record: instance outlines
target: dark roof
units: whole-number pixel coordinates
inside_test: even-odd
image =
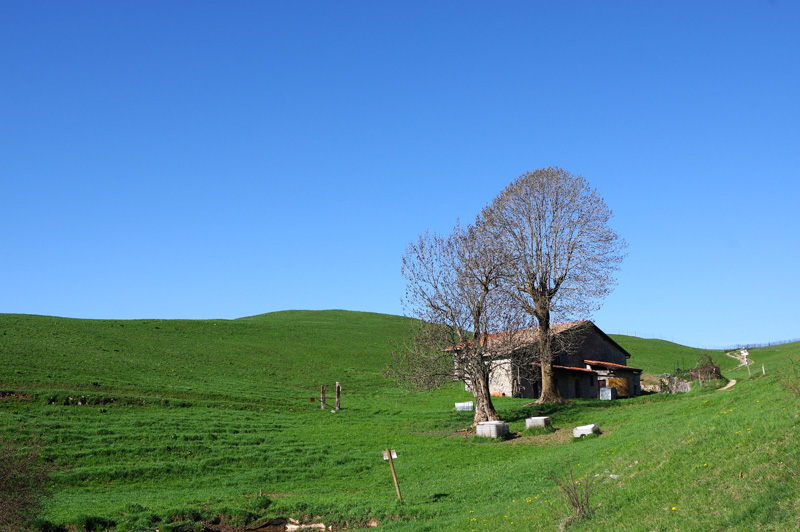
[[[631,355],[627,351],[592,322],[588,320],[579,320],[570,322],[551,324],[550,329],[554,336],[571,329],[587,326],[593,329],[604,339],[624,354],[627,360]],[[538,327],[531,327],[531,328],[515,331],[521,340],[526,340],[531,343],[538,343]],[[485,346],[489,343],[508,334],[508,332],[491,333],[483,337],[483,345]],[[445,351],[456,350],[463,348],[463,344],[459,344],[445,348]],[[469,343],[473,342],[470,339]]]

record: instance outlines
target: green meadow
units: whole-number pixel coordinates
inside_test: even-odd
[[[617,401],[575,400],[566,405],[531,406],[526,399],[496,398],[495,408],[510,425],[512,437],[501,441],[473,437],[471,412],[456,412],[453,403],[472,399],[459,385],[421,394],[410,391],[383,377],[392,347],[411,327],[402,317],[341,311],[289,311],[232,320],[81,320],[23,315],[0,315],[0,428],[4,437],[20,441],[38,440],[43,457],[53,468],[51,488],[39,526],[41,530],[198,531],[205,529],[245,530],[277,517],[353,530],[378,524],[378,530],[429,531],[595,530],[636,531],[788,530],[800,527],[800,400],[785,386],[786,379],[796,379],[800,342],[751,350],[751,375],[721,352],[711,352],[735,386],[721,391],[722,381],[678,395],[655,394]],[[629,363],[652,374],[672,371],[676,364],[692,365],[704,351],[663,341],[614,336],[632,355]],[[549,475],[571,465],[583,487],[589,482],[590,511],[587,519],[578,520]],[[525,417],[550,415],[556,431],[525,431]],[[389,467],[380,454],[386,449],[397,450],[395,466],[404,502],[398,501]],[[572,427],[597,422],[601,436],[572,442]],[[335,382],[342,383],[341,411],[332,411]],[[320,409],[320,385],[328,387],[328,408]]]

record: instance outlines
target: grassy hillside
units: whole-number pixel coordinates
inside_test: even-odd
[[[731,369],[738,365],[737,361],[725,355],[722,351],[693,348],[658,339],[645,339],[623,335],[610,335],[614,340],[631,354],[630,365],[643,369],[645,373],[653,375],[665,373],[673,373],[676,368],[689,369],[694,367],[699,357],[705,354],[710,354],[715,361],[719,364],[723,371]]]
[[[4,386],[32,388],[179,398],[218,399],[289,404],[289,391],[337,379],[358,382],[362,389],[384,384],[379,375],[385,365],[386,341],[400,334],[407,328],[402,318],[340,311],[312,312],[287,311],[235,320],[139,320],[135,321],[81,320],[34,316],[3,315],[0,319],[0,339],[4,362],[14,371],[4,377]]]
[[[181,523],[206,520],[243,526],[281,515],[353,529],[375,519],[383,530],[584,530],[783,530],[795,527],[800,517],[798,426],[799,400],[780,384],[800,355],[800,343],[750,350],[759,370],[750,379],[744,367],[725,374],[739,382],[729,390],[700,389],[680,396],[647,396],[616,402],[578,400],[563,406],[534,407],[522,399],[498,398],[496,406],[515,434],[523,432],[525,416],[549,414],[558,430],[552,434],[524,435],[502,442],[471,438],[471,414],[454,411],[453,403],[471,398],[458,386],[423,394],[408,393],[382,377],[391,344],[408,330],[408,322],[400,317],[338,311],[276,313],[229,321],[97,321],[0,314],[0,430],[9,437],[40,436],[45,456],[58,468],[45,517],[52,523],[90,529],[95,522],[110,530],[181,529]],[[586,479],[595,479],[590,520],[573,521],[547,473],[569,463]],[[695,350],[627,337],[614,338],[632,353],[631,364],[656,372],[672,370],[671,349]],[[343,386],[342,411],[320,410],[319,385],[338,382]],[[405,503],[398,503],[388,467],[379,454],[385,448],[397,449],[396,467]],[[569,440],[572,426],[598,422],[603,432],[601,437],[573,443]]]

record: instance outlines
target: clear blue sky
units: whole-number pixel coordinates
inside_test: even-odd
[[[400,314],[403,289],[399,260],[407,243],[426,229],[448,231],[458,218],[470,221],[501,189],[522,172],[554,164],[585,176],[615,212],[614,226],[630,245],[616,289],[593,319],[603,330],[664,338],[697,347],[800,338],[800,213],[800,1],[733,0],[729,1],[414,2],[8,1],[0,3],[0,312],[88,318],[233,318],[278,310],[338,308]]]

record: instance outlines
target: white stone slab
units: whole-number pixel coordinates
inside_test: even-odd
[[[476,436],[496,438],[508,434],[509,430],[507,423],[500,421],[479,422],[476,428]]]
[[[573,429],[573,437],[577,439],[584,436],[596,433],[599,433],[599,428],[597,424],[593,424],[589,425],[579,426]]]
[[[474,405],[472,401],[467,402],[455,403],[455,407],[457,411],[473,411],[474,407]]]
[[[541,416],[539,417],[532,417],[526,418],[526,429],[537,427],[545,427],[551,424],[549,416]]]
[[[613,400],[617,399],[617,389],[614,387],[600,387],[600,400]]]

